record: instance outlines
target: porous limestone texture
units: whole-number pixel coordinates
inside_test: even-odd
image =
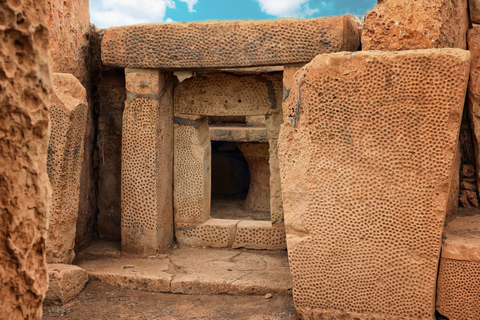
[[[48,289],[45,300],[46,304],[52,304],[63,305],[75,298],[84,288],[89,279],[88,273],[83,269],[74,265],[62,264],[48,264],[47,266],[49,281]]]
[[[110,28],[106,31],[102,44],[102,60],[105,65],[119,67],[176,69],[239,67],[280,65],[311,61],[317,54],[342,51],[356,51],[359,47],[358,28],[352,17],[347,16],[313,19],[292,19],[257,21],[202,22],[140,25]]]
[[[247,196],[243,206],[247,211],[270,211],[270,171],[269,160],[270,156],[269,151],[269,143],[237,143],[237,145],[243,154],[248,164],[250,175],[250,184]]]
[[[270,110],[278,107],[276,98],[275,86],[277,83],[271,74],[246,76],[238,76],[227,74],[217,73],[199,77],[189,78],[177,86],[175,90],[175,114],[205,115],[208,116],[247,116],[266,115]]]
[[[211,184],[211,145],[209,137],[209,129],[208,122],[206,117],[199,117],[195,120],[178,117],[174,117],[174,211],[175,223],[195,223],[199,224],[205,222],[210,216]]]
[[[471,59],[470,78],[468,88],[468,107],[470,119],[470,123],[472,132],[472,139],[474,150],[476,168],[480,168],[480,90],[480,25],[474,25],[473,28],[468,31],[468,46],[471,53]],[[477,170],[476,175],[477,181],[480,181],[480,170]]]
[[[88,76],[87,58],[89,42],[88,36],[90,27],[89,0],[46,0],[46,7],[47,14],[46,19],[50,36],[49,40],[50,62],[53,72],[58,73],[69,73],[74,75],[81,82],[83,86],[87,86]]]
[[[231,248],[259,249],[257,250],[281,250],[286,249],[285,225],[279,223],[274,225],[269,221],[259,221],[245,220],[238,223],[234,242]]]
[[[443,241],[439,272],[438,278],[436,307],[438,312],[449,319],[461,320],[480,319],[480,215],[477,214],[473,216],[457,216],[451,221],[446,224],[443,234]]]
[[[436,48],[459,48],[466,49],[466,34],[469,27],[468,0],[444,0],[422,1],[396,0],[388,0],[376,5],[373,10],[366,13],[364,28],[362,35],[362,50],[378,50],[391,51]]]
[[[279,152],[289,260],[294,287],[293,293],[298,315],[304,319],[319,319],[339,317],[366,319],[434,319],[435,287],[443,226],[452,174],[453,169],[470,65],[470,52],[459,49],[431,49],[413,51],[340,53],[320,55],[296,74],[290,94],[284,104],[284,117],[279,144]]]
[[[469,0],[469,6],[470,18],[471,22],[476,24],[480,23],[480,0]]]
[[[268,142],[268,138],[267,131],[264,125],[246,126],[242,126],[219,124],[210,124],[209,129],[210,141],[217,141],[240,142]]]
[[[86,99],[86,90],[72,74],[63,74],[53,73],[53,92],[50,111],[51,127],[51,133],[48,150],[47,170],[52,188],[53,198],[53,206],[49,219],[48,236],[46,244],[47,252],[47,259],[49,263],[65,263],[69,264],[73,262],[75,255],[74,251],[77,219],[78,219],[80,184],[80,177],[82,168],[87,114],[88,107]]]
[[[126,69],[126,79],[127,83],[139,73],[153,74],[149,79],[149,93],[127,92],[127,99],[123,116],[122,155],[122,221],[121,229],[122,251],[142,255],[150,255],[165,251],[169,248],[173,240],[173,205],[172,201],[173,163],[173,84],[172,77],[157,70],[148,70]],[[142,86],[131,86],[136,89]]]
[[[236,227],[240,220],[222,219],[209,219],[205,222],[198,225],[191,225],[191,223],[186,223],[176,222],[175,236],[178,244],[187,246],[198,247],[230,248],[234,242],[236,231]]]
[[[51,205],[51,191],[46,166],[49,135],[49,117],[51,86],[48,49],[48,29],[45,22],[45,0],[36,1],[4,1],[0,3],[0,83],[0,319],[17,320],[26,320],[40,319],[42,315],[42,304],[47,288],[47,279],[45,247],[47,219]]]

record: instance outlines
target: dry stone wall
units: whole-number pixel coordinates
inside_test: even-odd
[[[47,151],[49,135],[49,116],[51,85],[48,49],[48,30],[45,21],[45,0],[35,1],[4,1],[0,3],[0,92],[0,318],[11,320],[40,319],[42,315],[42,304],[47,288],[47,279],[45,249],[47,219],[51,205],[51,191],[46,169]]]
[[[111,28],[106,31],[102,44],[102,60],[105,65],[120,67],[143,68],[182,69],[263,66],[307,62],[320,53],[357,50],[359,46],[358,28],[354,20],[348,16],[314,19],[298,19],[259,21],[230,21],[224,22],[157,24],[141,25]]]
[[[457,147],[457,142],[469,71],[470,53],[457,49],[391,52],[363,52],[320,55],[297,73],[289,96],[284,104],[285,122],[282,126],[279,147],[289,261],[294,285],[294,299],[299,316],[306,319],[343,316],[380,319],[430,319],[434,317],[435,286],[442,233]]]
[[[55,73],[53,77],[54,89],[50,108],[51,130],[48,152],[47,168],[53,193],[53,205],[50,217],[47,244],[47,258],[49,263],[72,263],[75,256],[74,249],[79,206],[80,184],[84,150],[84,141],[88,108],[85,88],[81,84],[73,75]]]

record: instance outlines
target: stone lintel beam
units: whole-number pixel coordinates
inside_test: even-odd
[[[157,68],[171,70],[180,69],[246,67],[280,65],[311,61],[317,54],[344,51],[356,51],[359,47],[359,37],[357,25],[350,15],[315,19],[288,19],[261,21],[194,22],[190,23],[148,24],[108,28],[102,41],[102,60],[105,65],[117,67],[150,68]]]
[[[243,142],[257,142],[268,143],[268,138],[267,131],[265,127],[234,126],[214,125],[210,125],[209,132],[210,130],[210,140],[213,141]]]

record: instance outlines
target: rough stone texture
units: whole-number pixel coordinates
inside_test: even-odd
[[[415,51],[338,53],[318,56],[296,74],[293,88],[284,105],[285,122],[282,126],[279,151],[289,258],[294,286],[294,299],[300,318],[342,317],[377,319],[430,319],[434,317],[435,286],[443,225],[445,216],[469,71],[470,53],[459,49],[416,50]]]
[[[269,151],[269,143],[237,143],[238,148],[241,150],[248,164],[250,175],[250,184],[247,197],[246,197],[244,205],[245,210],[256,211],[270,211],[270,171],[269,160],[270,156]]]
[[[235,240],[231,248],[259,249],[257,250],[279,250],[286,249],[286,245],[285,226],[282,224],[278,224],[272,225],[271,221],[259,221],[243,220],[237,226]]]
[[[209,128],[207,119],[203,117],[196,120],[192,120],[184,118],[175,117],[174,132],[174,214],[176,222],[189,223],[195,223],[199,224],[205,222],[210,216],[211,180],[211,145],[209,137]]]
[[[60,264],[48,264],[47,267],[49,279],[49,284],[47,294],[45,300],[46,304],[52,304],[63,305],[73,299],[82,291],[89,279],[88,273],[83,269],[74,265]]]
[[[357,50],[359,46],[358,29],[353,19],[348,16],[314,19],[293,19],[258,21],[229,21],[225,22],[154,24],[110,28],[106,31],[102,44],[102,60],[105,65],[120,67],[149,68],[209,68],[263,66],[307,62],[320,53]]]
[[[49,219],[48,236],[46,245],[47,251],[47,259],[49,263],[72,263],[75,256],[74,247],[79,206],[80,178],[82,168],[86,125],[88,107],[86,97],[86,90],[73,75],[54,73],[53,78],[53,92],[50,111],[51,117],[51,133],[48,150],[47,169],[53,193],[53,206]]]
[[[88,47],[89,43],[88,36],[90,27],[89,0],[47,0],[46,5],[47,17],[46,19],[50,34],[49,43],[50,57],[50,62],[53,72],[60,73],[69,73],[74,75],[81,82],[84,87],[87,87],[88,78],[87,61]]]
[[[226,74],[216,73],[218,74],[211,74],[201,77],[190,78],[184,81],[175,88],[175,114],[185,114],[215,116],[231,116],[264,115],[269,113],[270,109],[276,108],[275,91],[274,87],[276,83],[267,75],[243,76],[237,76]]]
[[[209,126],[210,141],[215,141],[243,142],[268,142],[268,138],[267,131],[265,126],[254,126],[256,127],[248,126],[233,126],[222,124],[213,124]]]
[[[231,247],[234,241],[236,230],[236,226],[241,220],[219,219],[210,219],[205,222],[197,226],[193,226],[189,224],[176,223],[175,236],[178,244],[196,247],[202,247],[225,248]]]
[[[468,0],[443,0],[423,1],[389,0],[376,5],[374,9],[366,14],[364,29],[362,36],[362,50],[380,50],[391,51],[436,48],[459,48],[466,49],[466,34],[469,26],[468,7]]]
[[[48,31],[45,21],[45,1],[4,1],[0,3],[0,88],[0,295],[0,318],[9,320],[40,319],[42,315],[41,307],[47,288],[47,277],[45,251],[46,227],[51,204],[51,192],[46,169],[47,151],[49,135],[49,116],[51,85],[48,49]]]
[[[469,6],[470,18],[471,22],[476,24],[480,23],[480,1],[478,0],[469,0]]]
[[[458,209],[459,200],[460,186],[460,174],[459,174],[461,166],[461,152],[459,143],[458,142],[457,151],[455,157],[454,166],[452,170],[452,174],[451,178],[449,195],[447,204],[447,208],[446,215],[447,217],[456,213]]]
[[[456,217],[446,225],[443,234],[443,242],[438,279],[436,307],[438,312],[449,319],[463,320],[476,319],[480,319],[480,215],[468,216]]]
[[[127,100],[123,116],[122,173],[122,224],[121,228],[122,250],[126,252],[142,255],[150,255],[167,250],[173,241],[173,214],[172,210],[173,154],[173,86],[172,80],[167,80],[160,95],[143,95],[132,92],[127,92]],[[158,71],[137,70],[129,72],[144,73],[151,72],[157,74],[157,81],[161,83],[165,76]]]
[[[474,27],[468,31],[468,38],[467,36],[469,50],[471,53],[471,59],[470,78],[468,88],[468,108],[472,135],[472,139],[474,150],[476,168],[480,168],[480,90],[480,25],[474,25]],[[477,181],[480,181],[480,170],[477,170],[476,175]]]

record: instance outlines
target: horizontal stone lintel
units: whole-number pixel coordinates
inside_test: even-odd
[[[213,141],[243,142],[255,142],[268,143],[268,138],[267,131],[265,127],[234,126],[214,125],[210,125],[209,129],[210,133],[210,140]]]
[[[102,40],[102,62],[108,66],[131,68],[157,68],[167,70],[177,70],[197,68],[222,68],[268,66],[307,62],[319,54],[343,51],[354,51],[358,49],[360,41],[357,25],[351,16],[334,17],[310,19],[284,19],[260,21],[196,22],[190,23],[148,24],[108,28]]]

